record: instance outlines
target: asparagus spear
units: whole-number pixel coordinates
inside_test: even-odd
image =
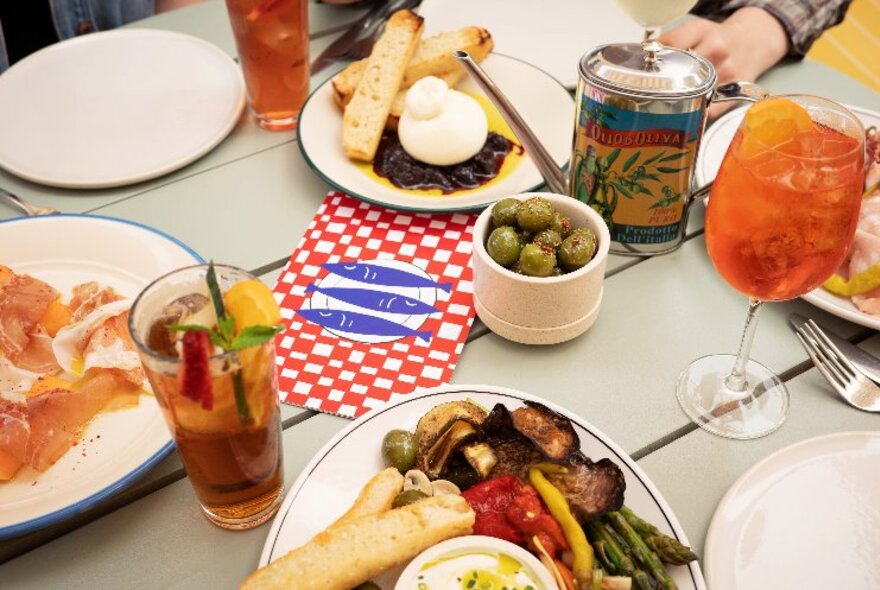
[[[633,588],[637,590],[655,590],[656,587],[647,573],[642,570],[638,569],[632,574]]]
[[[637,561],[642,564],[660,585],[663,590],[677,590],[677,586],[668,573],[659,557],[646,545],[644,541],[624,517],[618,512],[608,512],[605,516],[615,529],[629,544],[631,552]]]
[[[663,534],[644,537],[646,543],[658,556],[665,564],[674,565],[685,565],[697,559],[697,555],[688,547],[680,543],[676,540]]]
[[[633,528],[642,536],[649,535],[657,535],[662,533],[652,524],[644,520],[635,514],[632,510],[625,506],[622,506],[618,512],[623,515]]]
[[[684,565],[697,559],[697,555],[692,550],[675,539],[660,532],[655,526],[639,517],[628,508],[624,506],[619,511],[620,513],[645,542],[658,556],[664,563],[672,565]]]
[[[614,537],[612,529],[601,520],[589,522],[586,529],[594,546],[600,542],[603,548],[598,552],[609,573],[616,575],[631,576],[635,568],[632,560]]]

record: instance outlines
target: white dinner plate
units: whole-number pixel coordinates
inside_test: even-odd
[[[427,195],[378,183],[347,158],[341,145],[342,129],[342,113],[333,100],[333,85],[329,80],[312,93],[302,110],[299,121],[299,146],[308,165],[327,182],[354,197],[395,209],[441,212],[478,209],[509,195],[534,190],[545,182],[528,156],[507,176],[483,187],[448,195]],[[514,58],[492,53],[481,65],[519,112],[560,167],[565,166],[570,156],[574,115],[574,101],[570,93],[553,78],[534,66]],[[469,77],[458,85],[456,89],[475,94],[484,94]]]
[[[155,398],[142,394],[138,407],[100,414],[90,423],[81,441],[43,474],[24,467],[10,482],[0,483],[0,539],[18,535],[59,522],[91,507],[130,485],[172,451],[173,444]],[[132,299],[154,279],[174,269],[204,261],[194,251],[172,237],[140,224],[111,218],[81,215],[54,215],[18,218],[0,222],[0,264],[46,281],[68,298],[73,285],[93,280],[112,286],[121,294]]]
[[[220,49],[200,39],[182,33],[142,29],[127,29],[86,35],[52,45],[19,61],[0,77],[0,166],[9,172],[36,183],[67,188],[101,188],[140,182],[176,170],[204,155],[224,139],[235,125],[244,106],[244,85],[238,65]]]
[[[741,108],[732,111],[719,118],[707,131],[704,136],[695,173],[697,185],[701,186],[715,178],[728,147],[744,115],[746,108]],[[804,300],[835,316],[880,331],[880,317],[861,312],[849,298],[837,296],[820,287],[802,296]],[[845,105],[861,120],[866,129],[871,126],[880,127],[880,113],[860,107]]]
[[[486,28],[492,34],[497,52],[522,59],[539,67],[571,89],[577,86],[579,60],[590,48],[602,44],[627,42],[640,44],[645,31],[613,0],[423,0],[417,10],[425,19],[426,36],[474,25]]]
[[[385,466],[381,454],[382,439],[389,430],[400,428],[415,429],[418,419],[437,404],[457,400],[471,400],[489,408],[501,402],[511,410],[522,406],[524,401],[534,401],[542,403],[571,420],[580,438],[582,452],[593,460],[609,458],[621,468],[626,478],[625,504],[635,512],[654,524],[662,531],[687,544],[687,540],[675,516],[657,489],[636,463],[619,447],[596,428],[574,414],[538,397],[506,388],[483,385],[448,385],[401,397],[397,402],[365,415],[348,426],[327,443],[306,466],[292,487],[273,522],[260,559],[260,567],[279,558],[290,550],[303,544],[348,510],[364,484]],[[681,590],[705,588],[699,564],[694,562],[687,566],[670,567],[669,571]],[[403,567],[373,579],[384,590],[391,590]]]
[[[705,544],[705,561],[708,587],[714,590],[761,590],[831,588],[866,590],[880,588],[880,438],[880,432],[849,432],[812,438],[782,449],[755,465],[738,480],[722,499],[712,519]]]

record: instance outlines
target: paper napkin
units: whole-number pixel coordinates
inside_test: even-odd
[[[475,216],[463,214],[432,215],[391,211],[335,192],[328,194],[273,289],[288,328],[277,339],[279,386],[282,402],[351,418],[416,390],[449,382],[474,318],[472,294],[471,239]]]

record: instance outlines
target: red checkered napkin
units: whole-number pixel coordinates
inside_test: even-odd
[[[328,194],[273,289],[288,327],[277,339],[280,393],[283,402],[351,418],[416,390],[449,382],[474,317],[472,295],[471,238],[475,216],[463,214],[430,215],[390,211],[335,192]]]

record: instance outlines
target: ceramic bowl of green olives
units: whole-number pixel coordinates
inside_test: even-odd
[[[474,231],[474,296],[476,310],[482,321],[497,334],[514,341],[529,344],[551,344],[566,341],[583,333],[593,324],[598,314],[610,238],[605,222],[593,209],[573,198],[549,193],[527,193],[503,199],[484,211],[477,220]]]

